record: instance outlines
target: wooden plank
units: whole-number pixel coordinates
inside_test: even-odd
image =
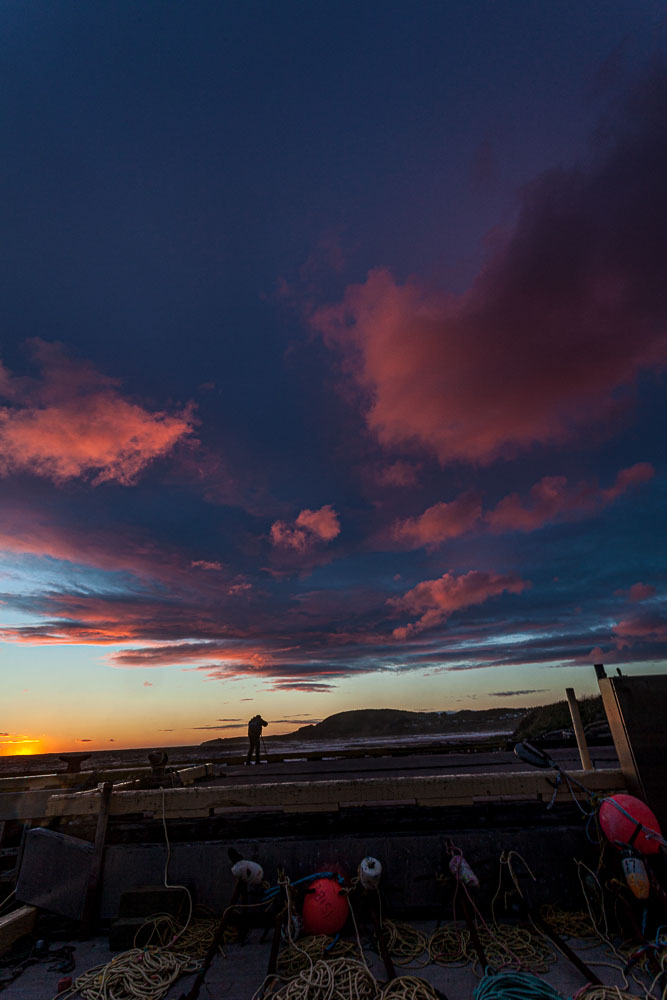
[[[114,782],[136,778],[153,773],[150,766],[96,770],[83,770],[79,773],[56,772],[34,775],[0,777],[0,793],[25,790],[62,789],[60,790],[72,789],[83,784],[88,779],[95,778],[96,784],[108,781]],[[212,761],[200,764],[175,766],[173,770],[183,778],[195,780],[209,775],[213,766]]]
[[[41,790],[37,791],[25,791],[0,794],[0,820],[18,820],[41,819],[48,815],[47,804],[52,794],[51,790]]]
[[[200,779],[211,776],[214,772],[214,766],[212,762],[202,764],[188,767],[176,770],[176,773],[179,777],[184,785],[189,785]]]
[[[576,697],[575,692],[573,688],[566,688],[566,695],[567,699],[576,740],[581,762],[582,769],[589,771],[593,769],[590,754],[586,740],[578,703]]]
[[[7,792],[50,789],[68,789],[81,784],[82,780],[81,775],[51,773],[51,774],[24,776],[0,777],[0,794]]]
[[[554,791],[548,780],[552,772],[532,771],[496,774],[347,779],[331,781],[274,783],[230,786],[225,785],[184,788],[133,790],[116,792],[111,804],[111,814],[150,813],[157,816],[163,813],[167,817],[210,815],[211,811],[223,808],[246,811],[262,805],[290,811],[310,811],[318,805],[336,806],[341,801],[347,804],[380,804],[385,801],[410,803],[418,800],[422,805],[457,803],[464,801],[501,801],[506,797],[549,802]],[[52,794],[46,807],[48,816],[95,815],[99,808],[99,792]],[[573,777],[586,783],[591,792],[610,794],[625,789],[625,782],[619,769],[589,772],[572,772]],[[557,792],[557,801],[567,801],[571,794],[564,783]],[[574,790],[578,798],[585,795]]]
[[[16,940],[32,932],[36,922],[38,911],[37,907],[25,905],[0,918],[0,954],[6,952]]]

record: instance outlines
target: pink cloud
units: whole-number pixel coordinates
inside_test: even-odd
[[[629,600],[632,602],[640,602],[649,598],[655,595],[656,589],[654,586],[645,584],[641,582],[637,582],[631,586],[628,595]]]
[[[600,491],[596,483],[583,481],[570,486],[565,476],[544,477],[530,489],[528,500],[523,502],[517,493],[509,494],[485,515],[485,521],[492,532],[517,531],[531,531],[557,519],[577,517],[593,513],[614,501],[627,490],[650,480],[655,474],[653,467],[647,463],[640,463],[619,472],[612,487]]]
[[[620,471],[613,486],[602,492],[602,498],[604,503],[610,503],[629,489],[637,487],[652,479],[655,474],[655,470],[651,464],[643,462],[628,468]]]
[[[667,359],[667,287],[664,281],[664,221],[657,207],[663,205],[665,172],[664,111],[648,103],[636,106],[613,138],[608,152],[587,165],[547,172],[524,190],[514,231],[491,249],[489,259],[465,295],[452,296],[412,278],[401,284],[387,269],[373,269],[363,283],[350,285],[339,303],[320,308],[311,313],[311,325],[342,355],[344,376],[357,386],[368,429],[386,448],[414,448],[432,453],[443,464],[457,461],[484,464],[540,444],[565,444],[593,424],[602,428],[626,408],[641,371],[664,369]]]
[[[393,637],[400,640],[441,623],[457,610],[484,603],[489,599],[504,592],[519,593],[531,584],[512,574],[504,575],[478,571],[471,571],[462,576],[446,573],[440,579],[423,581],[399,598],[392,598],[387,603],[399,614],[420,615],[417,621],[406,626],[394,629]]]
[[[482,517],[482,506],[481,497],[478,493],[467,492],[460,495],[451,502],[440,502],[426,509],[421,515],[396,522],[393,528],[393,535],[396,540],[411,547],[432,546],[461,535],[475,528]]]
[[[4,368],[0,388],[9,405],[0,407],[0,473],[29,472],[61,483],[69,479],[93,475],[92,484],[114,481],[126,485],[131,484],[151,461],[168,453],[178,441],[191,433],[194,425],[191,407],[170,413],[150,411],[120,395],[114,381],[100,374],[88,363],[68,360],[60,345],[34,340],[32,344],[33,353],[41,368],[41,379],[12,379]]]
[[[651,615],[638,615],[620,621],[613,629],[614,634],[618,637],[618,645],[619,649],[629,646],[636,640],[642,640],[663,641],[667,640],[667,620],[658,613]]]
[[[0,528],[0,552],[47,557],[110,571],[129,572],[145,580],[152,579],[172,584],[178,582],[188,586],[192,579],[191,563],[185,554],[161,544],[151,543],[132,530],[119,526],[113,531],[97,527],[89,527],[78,524],[61,524],[53,522],[43,511],[7,506],[3,512],[3,522]],[[207,586],[214,587],[215,583],[202,580],[198,588],[204,590]]]
[[[220,571],[224,568],[221,563],[217,561],[196,560],[191,562],[191,567],[201,569],[207,571]]]
[[[326,505],[316,511],[305,509],[301,511],[294,522],[277,521],[271,526],[270,535],[272,544],[277,547],[292,549],[298,552],[305,552],[320,542],[328,543],[338,536],[340,532],[340,525],[337,514],[331,505]]]
[[[656,474],[650,463],[638,463],[631,467],[620,471],[613,486],[601,490],[595,481],[582,481],[571,485],[564,476],[544,477],[532,486],[526,499],[522,499],[518,493],[508,494],[493,508],[483,513],[481,495],[471,492],[462,493],[452,501],[435,503],[418,516],[397,521],[392,528],[393,539],[402,545],[414,548],[423,546],[432,547],[469,532],[487,529],[495,533],[537,530],[549,522],[586,516],[596,512],[617,499],[628,489],[637,487],[651,479]]]
[[[419,466],[400,460],[398,460],[378,470],[377,475],[377,480],[380,485],[384,486],[397,487],[412,486],[416,484]]]

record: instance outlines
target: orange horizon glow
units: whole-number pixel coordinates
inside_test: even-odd
[[[37,754],[45,751],[41,749],[41,739],[21,739],[4,742],[0,744],[0,756],[25,756]]]

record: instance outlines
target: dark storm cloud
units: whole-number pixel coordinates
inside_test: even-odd
[[[245,728],[246,723],[238,723],[240,724],[210,725],[205,725],[193,727],[189,727],[190,729],[197,730],[220,730],[237,729],[241,729]]]
[[[495,692],[490,692],[490,696],[495,697],[506,697],[521,696],[544,692],[549,689],[538,688],[536,689],[531,689],[515,690]]]

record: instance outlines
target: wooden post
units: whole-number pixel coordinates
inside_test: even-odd
[[[567,688],[566,693],[575,735],[583,770],[593,770],[593,767],[582,724],[578,703],[573,688]]]
[[[372,890],[364,890],[364,893],[369,903],[369,907],[374,926],[380,952],[385,968],[388,982],[396,979],[396,973],[387,944],[382,923],[378,909],[375,904],[375,899],[371,894]]]
[[[213,940],[209,947],[202,967],[199,971],[189,991],[180,995],[179,1000],[197,1000],[202,985],[209,968],[218,951],[224,942],[224,935],[227,924],[240,897],[243,897],[243,889],[247,887],[240,877],[236,882],[230,903],[223,913]]]
[[[84,934],[90,934],[96,917],[97,907],[101,885],[101,880],[103,857],[113,786],[113,782],[104,782],[101,787],[101,795],[92,860],[82,919],[82,929]]]
[[[487,967],[487,959],[476,927],[472,910],[467,894],[465,886],[462,886],[463,890],[463,906],[465,919],[467,924],[471,940],[475,949],[483,974]]]

